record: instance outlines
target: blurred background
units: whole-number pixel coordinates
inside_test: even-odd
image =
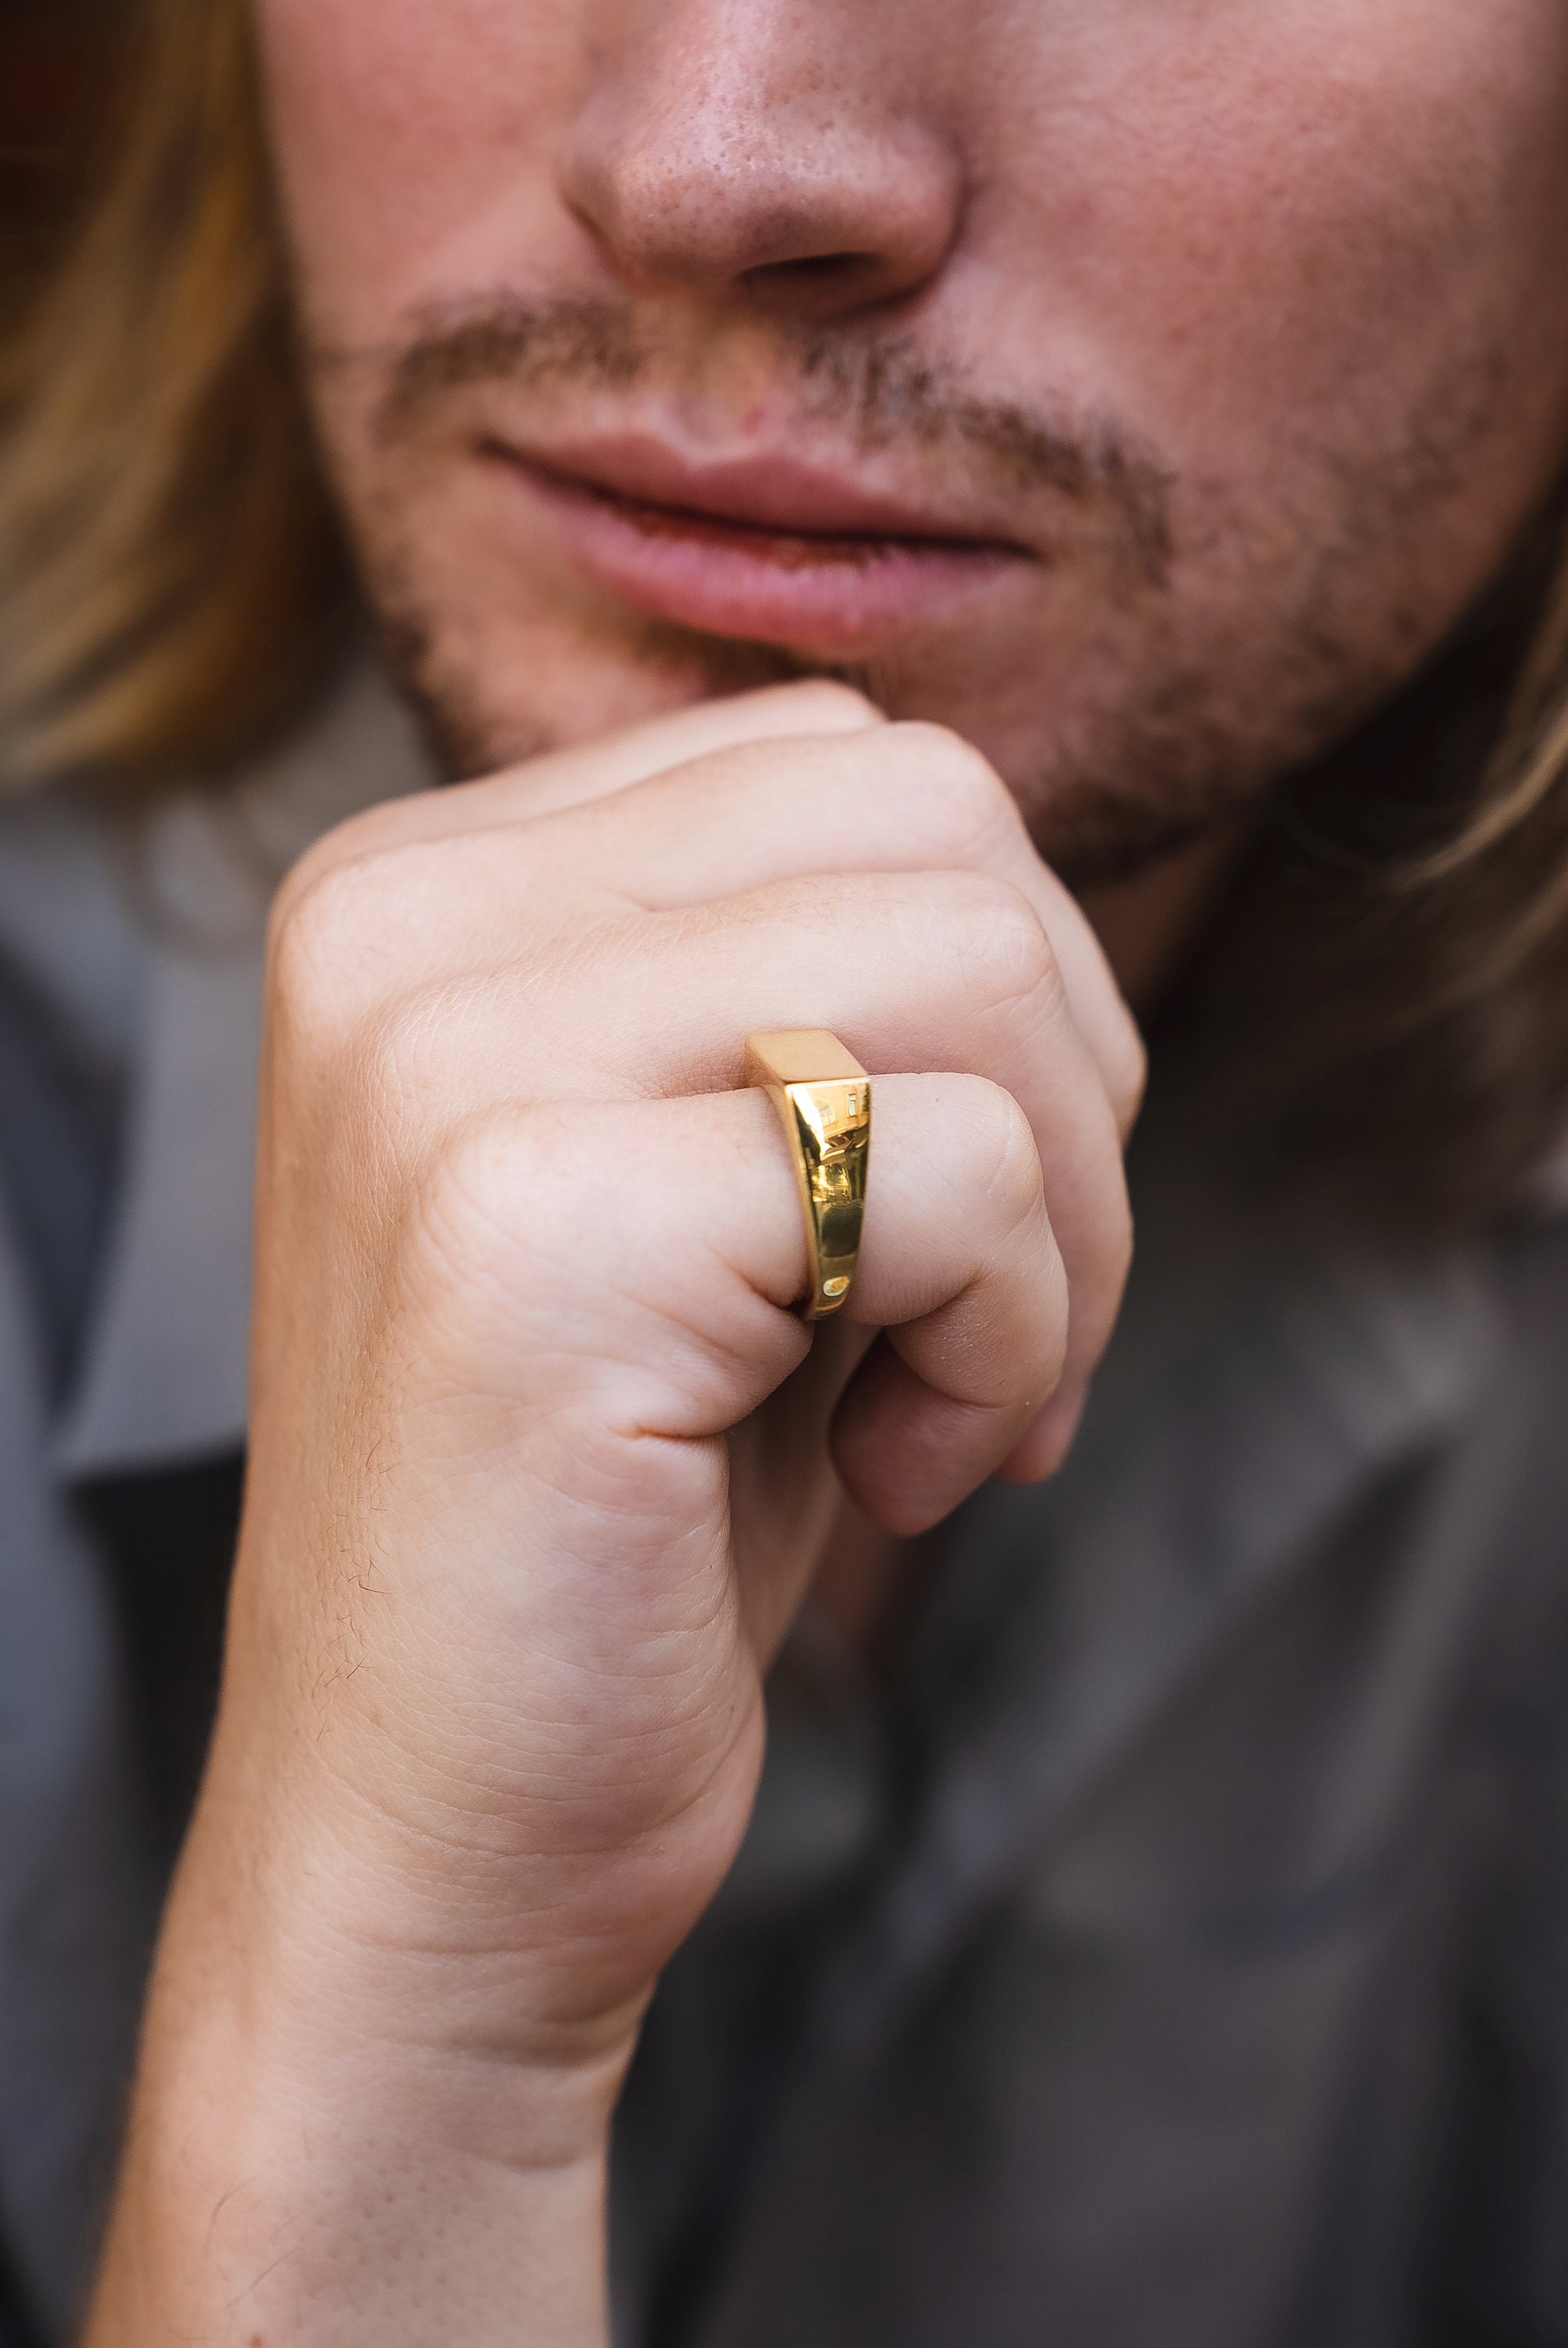
[[[0,328],[10,322],[24,306],[82,202],[102,148],[128,12],[126,0],[0,0]]]

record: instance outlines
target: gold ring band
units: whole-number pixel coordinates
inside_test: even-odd
[[[829,1031],[808,1029],[753,1034],[746,1038],[744,1083],[765,1090],[775,1104],[794,1165],[807,1237],[809,1287],[800,1310],[808,1321],[842,1310],[855,1277],[862,1231],[870,1141],[871,1079],[856,1060]]]

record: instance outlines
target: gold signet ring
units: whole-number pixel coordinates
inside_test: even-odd
[[[795,1168],[807,1237],[809,1289],[801,1308],[804,1318],[814,1321],[843,1308],[856,1272],[863,1223],[870,1141],[871,1081],[865,1070],[831,1032],[807,1029],[753,1034],[746,1039],[745,1084],[766,1090],[776,1107]]]

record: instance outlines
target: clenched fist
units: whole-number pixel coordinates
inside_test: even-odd
[[[655,1978],[716,1889],[745,1828],[764,1744],[763,1681],[846,1493],[891,1533],[928,1528],[989,1475],[1042,1476],[1060,1459],[1118,1306],[1130,1243],[1120,1152],[1142,1083],[1140,1045],[1082,914],[1034,854],[1007,791],[974,751],[939,729],[888,725],[848,691],[811,684],[696,709],[481,782],[377,810],[322,840],[283,886],[273,922],[263,1083],[251,1473],[217,1740],[160,1952],[128,2161],[92,2338],[598,2342],[603,2147],[616,2093]],[[876,1076],[876,1120],[861,1266],[844,1315],[815,1333],[797,1313],[807,1251],[790,1157],[764,1096],[740,1088],[749,1030],[829,1027]]]

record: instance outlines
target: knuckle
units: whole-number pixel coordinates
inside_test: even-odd
[[[574,1193],[569,1156],[559,1117],[528,1106],[508,1104],[488,1107],[444,1134],[407,1179],[404,1229],[405,1262],[427,1269],[434,1261],[445,1281],[455,1277],[467,1292],[510,1286],[513,1274],[531,1248],[538,1260],[539,1234],[562,1228],[580,1208],[580,1184]]]
[[[335,1062],[364,1029],[380,1027],[392,1017],[401,998],[427,999],[432,961],[441,959],[447,904],[464,901],[452,875],[443,870],[440,850],[369,830],[360,836],[357,852],[325,853],[334,839],[347,850],[346,826],[293,868],[274,902],[268,935],[268,997],[296,1048],[321,1052]]]
[[[342,869],[323,862],[309,872],[296,869],[273,904],[267,938],[267,993],[273,1019],[284,1028],[292,1052],[310,1057],[338,1051],[348,1029],[346,982],[354,962],[354,931],[347,902],[351,889]]]
[[[438,1357],[492,1391],[549,1407],[569,1388],[582,1393],[627,1360],[623,1346],[648,1305],[642,1245],[660,1215],[630,1193],[613,1148],[585,1152],[582,1109],[559,1103],[495,1103],[451,1128],[405,1177],[394,1255],[394,1295],[414,1323],[424,1358]],[[589,1130],[618,1130],[590,1118]]]
[[[1142,1108],[1148,1080],[1148,1054],[1142,1036],[1130,1014],[1122,1022],[1117,1037],[1113,1040],[1112,1063],[1109,1074],[1109,1090],[1119,1129],[1123,1140],[1131,1133]]]
[[[1000,836],[1016,831],[1020,821],[1015,800],[989,761],[970,743],[951,729],[929,721],[903,721],[889,728],[886,739],[897,768],[906,783],[932,802],[931,815],[961,854],[975,854]]]
[[[966,883],[968,930],[978,978],[989,1000],[999,1009],[1030,1002],[1042,1014],[1053,1015],[1063,1002],[1062,980],[1057,959],[1038,912],[1022,892],[1007,881],[987,876],[974,876]]]
[[[412,1329],[420,1358],[426,1364],[466,1353],[492,1315],[486,1308],[515,1286],[516,1241],[507,1212],[507,1137],[487,1118],[444,1140],[416,1166],[406,1169],[389,1219],[387,1297],[392,1313]]]
[[[323,994],[328,997],[347,988],[382,926],[385,896],[381,857],[347,859],[327,855],[324,842],[294,867],[275,900],[269,925],[268,957],[272,991],[303,1005]]]
[[[423,1219],[437,1226],[461,1229],[466,1236],[488,1231],[507,1231],[519,1190],[548,1187],[548,1152],[529,1147],[526,1112],[514,1108],[481,1111],[445,1136],[413,1184]]]
[[[369,1128],[401,1148],[408,1133],[417,1132],[438,1095],[430,1080],[433,1059],[439,1065],[443,1024],[440,1005],[427,994],[414,994],[383,1008],[356,1025],[350,1044],[342,1056],[347,1065],[341,1070],[343,1096],[354,1099]]]
[[[308,909],[333,903],[333,884],[353,872],[364,857],[387,845],[384,826],[386,810],[375,808],[363,811],[329,829],[304,850],[286,873],[274,899],[271,922],[274,934],[285,928]]]
[[[1044,1203],[1043,1176],[1034,1136],[1027,1116],[1014,1097],[1001,1086],[982,1078],[972,1078],[963,1122],[967,1179],[989,1202],[999,1221],[1010,1232],[1040,1216]]]

